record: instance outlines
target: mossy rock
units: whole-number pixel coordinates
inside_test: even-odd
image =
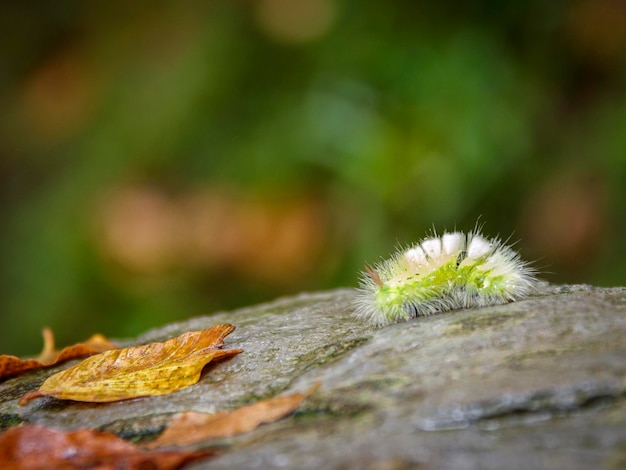
[[[108,430],[135,441],[158,435],[175,411],[215,412],[230,409],[284,392],[303,391],[318,381],[323,385],[293,416],[237,438],[220,440],[221,457],[193,464],[189,468],[501,468],[618,468],[626,462],[626,288],[598,288],[587,286],[552,286],[544,283],[529,299],[504,305],[447,312],[375,329],[354,319],[352,303],[354,291],[345,289],[281,299],[268,304],[197,318],[153,330],[125,344],[138,344],[173,337],[185,331],[203,329],[218,323],[234,323],[238,329],[226,339],[226,347],[242,348],[244,353],[210,367],[198,384],[169,395],[105,404],[74,403],[45,397],[20,408],[16,400],[25,392],[35,390],[46,377],[68,365],[30,373],[0,384],[0,430],[23,422],[42,424],[62,429],[95,428]]]

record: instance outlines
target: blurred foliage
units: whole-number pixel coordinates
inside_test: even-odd
[[[479,218],[486,234],[520,239],[518,247],[552,281],[623,285],[626,274],[626,134],[626,4],[621,0],[429,2],[411,0],[371,3],[348,0],[229,0],[166,2],[49,2],[41,1],[0,3],[0,206],[2,225],[0,236],[0,353],[33,354],[39,349],[39,330],[46,325],[54,328],[60,345],[100,332],[112,337],[132,335],[166,322],[306,290],[355,285],[361,265],[388,255],[396,245],[415,241],[432,228],[472,230]]]

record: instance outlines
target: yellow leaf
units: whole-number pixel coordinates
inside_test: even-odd
[[[164,342],[156,342],[141,346],[109,351],[93,356],[66,370],[49,377],[41,386],[38,391],[26,394],[20,399],[19,404],[23,405],[35,398],[46,396],[85,402],[109,402],[145,396],[163,395],[189,386],[197,382],[205,365],[214,359],[230,357],[243,351],[239,349],[222,351],[223,339],[235,329],[234,325],[222,324],[202,331],[188,332]]]

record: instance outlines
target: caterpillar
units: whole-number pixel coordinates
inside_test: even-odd
[[[470,233],[453,232],[424,239],[406,249],[401,249],[391,257],[371,267],[367,266],[362,274],[354,303],[357,317],[376,326],[382,326],[423,315],[463,308],[481,307],[506,303],[523,298],[528,295],[537,282],[534,269],[521,259],[520,255],[498,238],[486,239],[477,229]]]

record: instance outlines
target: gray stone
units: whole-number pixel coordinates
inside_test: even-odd
[[[150,438],[164,428],[173,413],[190,410],[208,412],[228,410],[281,393],[303,391],[320,381],[322,385],[293,416],[247,434],[213,443],[222,449],[221,457],[193,464],[189,468],[355,468],[376,469],[425,468],[475,469],[529,468],[625,468],[626,460],[626,288],[598,288],[587,286],[551,286],[544,283],[529,299],[504,305],[443,313],[377,329],[355,320],[351,303],[355,292],[342,290],[302,295],[236,311],[195,318],[151,331],[126,344],[138,344],[173,337],[185,331],[203,329],[217,323],[234,323],[238,329],[226,338],[226,347],[242,348],[244,353],[209,367],[199,384],[169,395],[105,404],[87,404],[44,398],[19,408],[16,400],[25,392],[35,390],[46,377],[68,365],[33,373],[0,384],[0,426],[5,428],[23,421],[64,429],[99,428],[136,440]]]

